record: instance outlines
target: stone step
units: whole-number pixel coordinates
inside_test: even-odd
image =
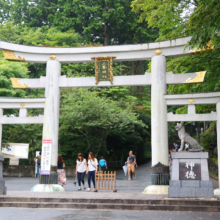
[[[140,199],[103,199],[105,198],[98,199],[76,198],[56,198],[24,197],[0,197],[0,203],[16,203],[20,202],[27,203],[58,203],[56,204],[62,203],[69,204],[67,203],[90,204],[103,204],[101,203],[108,204],[135,205],[167,205],[174,206],[172,205],[187,206],[211,206],[216,206],[220,207],[220,201],[214,200],[203,200],[175,199],[155,199],[157,200],[151,199],[146,200]]]
[[[115,204],[103,203],[60,203],[38,202],[0,202],[0,207],[5,207],[26,208],[55,208],[64,209],[62,208],[69,209],[95,209],[116,210],[147,210],[168,211],[184,211],[205,212],[220,212],[220,206],[199,206],[183,205],[185,206],[177,205],[172,205],[160,204],[156,205],[142,204],[121,204],[113,203]]]
[[[139,199],[133,202],[135,203],[128,203],[128,201],[124,200],[117,199],[113,200],[101,199],[96,200],[94,199],[73,199],[66,202],[65,199],[59,199],[59,201],[47,202],[43,201],[39,201],[39,198],[30,198],[36,201],[27,201],[23,202],[19,201],[2,201],[1,197],[0,203],[0,207],[4,207],[27,208],[55,208],[64,209],[62,208],[69,209],[98,209],[121,210],[147,210],[170,211],[186,211],[209,212],[220,212],[220,205],[219,201],[210,201],[206,203],[208,201],[184,201],[176,200],[178,201],[172,200],[141,200],[141,204]],[[9,200],[12,198],[5,198],[5,200]],[[46,200],[52,200],[51,199],[43,199]],[[21,200],[21,198],[18,199]]]

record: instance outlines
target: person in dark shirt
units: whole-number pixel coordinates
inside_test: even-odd
[[[136,157],[133,153],[133,151],[131,151],[130,150],[128,159],[126,163],[128,164],[128,180],[131,180],[131,171],[132,173],[132,179],[133,179],[137,178],[135,176],[135,169]]]

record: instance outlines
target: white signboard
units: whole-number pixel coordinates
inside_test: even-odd
[[[19,165],[19,158],[10,158],[9,163],[9,165],[14,165],[15,166]]]
[[[29,145],[30,144],[16,143],[2,143],[2,155],[6,158],[15,158],[24,159],[28,159]]]
[[[50,175],[51,158],[51,152],[52,144],[52,140],[43,140],[41,156],[41,175]]]

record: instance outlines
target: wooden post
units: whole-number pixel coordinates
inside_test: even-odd
[[[98,185],[97,189],[100,189],[100,176],[98,172],[97,176],[98,174]]]
[[[103,190],[103,170],[101,173],[101,184]]]
[[[113,175],[112,170],[111,172],[111,189],[113,189],[113,177],[112,179]]]
[[[105,174],[105,190],[106,188],[106,170],[104,176]]]
[[[108,190],[109,188],[109,170],[108,172]]]
[[[114,183],[114,188],[113,192],[117,192],[116,185],[116,170],[114,173],[114,179],[115,185]]]

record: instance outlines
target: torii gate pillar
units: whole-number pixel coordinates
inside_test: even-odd
[[[59,61],[55,60],[49,60],[48,62],[47,60],[46,73],[46,78],[45,97],[46,97],[44,113],[43,134],[43,140],[48,139],[52,140],[51,159],[51,172],[50,183],[53,184],[57,184],[57,167],[58,149],[58,145],[59,123],[59,116],[60,98],[60,94],[59,81],[61,73],[61,64]],[[44,179],[42,179],[42,183],[48,183],[47,176],[44,181]]]
[[[169,185],[169,177],[168,154],[168,134],[167,113],[167,109],[166,102],[163,96],[167,93],[166,76],[166,57],[162,55],[154,55],[151,60],[151,74],[152,78],[151,95],[151,128],[152,160],[152,168],[151,181],[153,185]]]

